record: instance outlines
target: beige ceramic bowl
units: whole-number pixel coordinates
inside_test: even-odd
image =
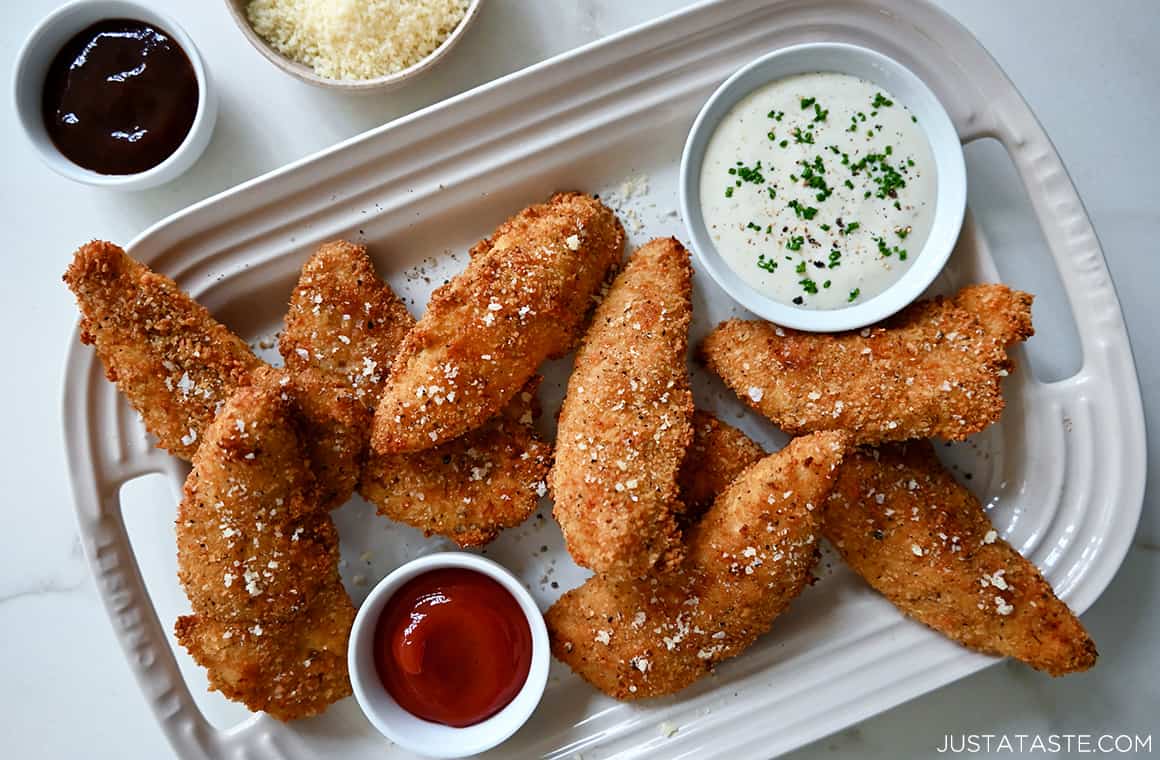
[[[250,24],[245,11],[248,0],[226,0],[226,4],[234,20],[246,38],[260,54],[281,70],[306,83],[320,87],[354,94],[386,91],[398,87],[428,69],[447,54],[461,38],[478,15],[482,0],[470,0],[466,13],[458,25],[434,51],[415,64],[401,71],[378,78],[364,80],[332,79],[320,76],[310,67],[286,57],[273,48],[255,32]]]

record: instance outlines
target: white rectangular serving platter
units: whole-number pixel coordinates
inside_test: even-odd
[[[686,131],[711,90],[745,62],[780,46],[818,40],[845,41],[877,49],[918,72],[946,105],[964,142],[996,137],[1009,153],[1029,196],[1071,307],[1082,350],[1082,368],[1064,381],[1038,382],[1017,349],[1021,369],[1006,382],[1008,407],[1001,422],[967,443],[943,450],[950,463],[987,506],[1000,532],[1038,564],[1074,610],[1086,610],[1108,584],[1128,548],[1141,507],[1145,472],[1143,413],[1123,319],[1094,232],[1057,154],[1017,91],[970,34],[946,14],[917,0],[737,0],[704,4],[579,49],[384,126],[178,213],[133,240],[129,253],[175,280],[267,356],[300,265],[320,242],[340,237],[367,242],[382,272],[420,314],[431,290],[465,265],[467,247],[516,210],[563,188],[597,192],[620,213],[634,245],[656,235],[685,235],[676,211],[676,170]],[[532,721],[493,756],[595,758],[772,757],[996,662],[960,648],[901,616],[827,552],[817,582],[752,650],[675,697],[629,705],[607,700],[555,662],[547,693]],[[205,692],[205,675],[171,639],[172,623],[188,606],[175,577],[173,521],[185,467],[152,447],[139,420],[107,380],[92,351],[73,342],[65,382],[64,417],[71,474],[83,545],[127,658],[164,732],[181,758],[378,758],[406,756],[375,733],[349,698],[317,718],[285,725]],[[398,562],[448,545],[389,522],[357,498],[336,513],[343,546],[343,577],[356,602]],[[543,608],[586,575],[570,562],[545,500],[536,516],[485,550],[520,575]],[[970,216],[955,254],[934,291],[998,278],[995,258],[1020,252],[991,250]],[[776,449],[785,437],[749,413],[702,369],[693,366],[696,400]],[[719,321],[742,313],[706,276],[696,276],[694,343]],[[567,377],[568,359],[547,366],[541,425],[550,436]],[[1050,340],[1054,325],[1037,323],[1041,340]]]

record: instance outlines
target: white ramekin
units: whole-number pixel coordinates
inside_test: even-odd
[[[141,190],[157,186],[178,177],[194,164],[210,141],[218,112],[217,93],[192,39],[173,19],[146,6],[124,0],[79,0],[61,7],[45,18],[27,37],[17,56],[13,80],[14,105],[21,125],[32,146],[49,167],[66,178],[86,184],[120,190]],[[156,166],[143,172],[124,175],[106,175],[78,166],[59,152],[47,132],[42,116],[42,91],[49,66],[62,47],[75,35],[98,21],[118,18],[133,19],[158,26],[173,37],[189,58],[195,72],[199,93],[199,100],[193,123],[185,139],[168,158]]]
[[[425,556],[402,565],[377,584],[360,607],[353,624],[348,651],[349,670],[355,698],[368,719],[380,733],[403,748],[421,755],[443,758],[464,757],[480,753],[496,746],[512,736],[529,718],[537,706],[546,688],[550,659],[547,629],[541,613],[530,594],[513,574],[494,561],[466,552],[445,552]],[[374,647],[376,628],[385,605],[402,585],[427,572],[445,568],[462,568],[476,571],[498,582],[516,599],[527,619],[532,638],[532,652],[529,672],[523,687],[509,704],[493,716],[475,725],[458,728],[427,721],[413,715],[398,705],[381,683],[375,666]]]
[[[943,269],[956,243],[963,222],[966,200],[966,172],[961,142],[951,120],[935,95],[918,76],[893,59],[867,48],[841,43],[811,43],[784,48],[767,54],[738,70],[715,91],[697,115],[684,147],[679,176],[680,205],[699,264],[731,297],[755,314],[779,325],[818,333],[855,329],[883,320],[917,299]],[[761,86],[789,76],[816,72],[836,72],[852,75],[877,84],[902,102],[917,118],[928,139],[935,162],[937,194],[933,224],[927,241],[903,276],[882,293],[862,303],[831,310],[805,309],[782,303],[756,290],[729,266],[714,246],[703,219],[700,198],[700,174],[706,148],[719,123],[740,100]]]

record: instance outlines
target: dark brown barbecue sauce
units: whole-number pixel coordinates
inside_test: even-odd
[[[110,19],[93,24],[67,42],[49,66],[43,93],[43,115],[48,134],[64,156],[80,166],[107,175],[137,174],[158,165],[174,153],[190,132],[198,107],[199,89],[196,74],[187,54],[168,33],[154,25],[130,19]]]

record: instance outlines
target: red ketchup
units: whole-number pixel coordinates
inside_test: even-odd
[[[501,584],[478,572],[457,567],[426,572],[403,585],[386,604],[375,631],[375,667],[384,686],[401,707],[419,718],[455,727],[466,727],[480,722],[500,711],[518,694],[529,674],[532,647],[530,626],[517,600]]]

